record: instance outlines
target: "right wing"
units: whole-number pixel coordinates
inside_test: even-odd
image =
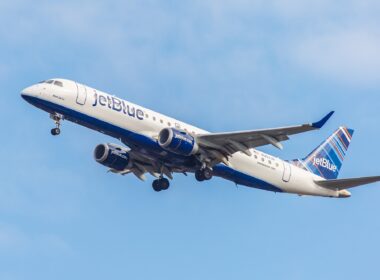
[[[334,111],[332,111],[319,121],[312,123],[300,125],[270,129],[221,133],[213,133],[198,135],[196,137],[197,142],[205,152],[209,154],[210,157],[217,157],[221,161],[226,162],[226,158],[239,151],[251,156],[249,149],[270,144],[280,149],[284,148],[280,142],[288,140],[291,135],[307,132],[308,131],[320,129],[327,121],[333,115]]]
[[[355,178],[345,179],[325,180],[319,180],[315,181],[316,184],[323,187],[334,190],[342,190],[368,184],[373,183],[380,181],[380,176],[375,176],[373,177],[367,177]]]

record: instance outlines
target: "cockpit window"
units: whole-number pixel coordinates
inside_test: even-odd
[[[62,87],[63,87],[63,83],[60,81],[54,81],[54,85],[56,85]]]
[[[60,87],[63,87],[63,83],[62,81],[54,80],[45,80],[38,83],[41,84],[45,83],[49,84],[53,84]]]

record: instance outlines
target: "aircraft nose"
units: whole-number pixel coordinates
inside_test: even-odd
[[[34,85],[32,86],[30,86],[22,90],[21,93],[22,98],[24,98],[24,99],[28,97],[34,96],[36,94],[36,90]]]

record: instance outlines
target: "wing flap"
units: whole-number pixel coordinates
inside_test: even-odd
[[[327,180],[313,181],[318,185],[329,189],[338,190],[342,190],[346,189],[360,186],[373,183],[380,181],[380,176],[374,176],[372,177],[367,177],[353,178],[343,179]]]

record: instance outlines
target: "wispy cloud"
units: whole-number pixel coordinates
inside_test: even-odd
[[[300,68],[310,72],[323,79],[365,87],[379,85],[380,81],[379,77],[380,69],[380,33],[377,31],[373,31],[366,29],[344,29],[342,30],[333,30],[325,34],[317,34],[314,36],[302,39],[291,47],[291,54],[295,62]]]
[[[6,225],[2,224],[1,226],[0,224],[0,245],[1,251],[7,250],[18,251],[25,249],[28,243],[27,238],[24,234],[15,228],[8,225]]]
[[[373,0],[354,1],[300,0],[187,0],[175,1],[137,0],[123,1],[89,0],[79,1],[15,0],[0,2],[0,30],[2,58],[0,72],[4,98],[0,100],[0,113],[5,125],[0,152],[2,156],[0,198],[0,261],[9,271],[0,270],[0,278],[10,277],[16,273],[22,279],[69,278],[73,275],[91,274],[91,278],[121,278],[153,278],[159,275],[174,279],[188,269],[176,245],[188,252],[186,259],[195,260],[192,270],[200,274],[213,268],[228,279],[232,270],[240,279],[252,275],[249,262],[271,263],[271,254],[263,261],[261,252],[272,248],[260,241],[268,238],[268,232],[285,229],[284,239],[294,235],[294,230],[310,220],[310,213],[295,218],[302,223],[285,221],[299,212],[290,210],[289,204],[317,209],[320,219],[307,225],[320,237],[327,227],[331,229],[329,236],[340,236],[343,227],[351,228],[353,223],[364,222],[374,226],[372,232],[378,230],[372,216],[363,222],[359,217],[326,226],[324,217],[343,216],[330,209],[343,206],[327,200],[304,200],[291,196],[274,197],[270,194],[242,188],[237,193],[230,183],[217,179],[208,183],[211,188],[198,188],[191,177],[177,176],[170,192],[158,196],[151,190],[148,182],[141,183],[131,176],[122,177],[109,174],[92,159],[92,150],[97,143],[118,141],[67,122],[63,122],[63,134],[58,138],[51,138],[49,131],[53,124],[46,114],[21,100],[18,92],[30,83],[53,76],[60,76],[77,80],[213,131],[247,129],[292,124],[303,121],[313,121],[332,108],[338,111],[326,130],[295,137],[278,156],[291,158],[307,153],[324,133],[329,134],[330,127],[343,123],[360,128],[352,147],[351,158],[364,163],[376,144],[376,126],[378,122],[378,98],[367,85],[376,85],[375,76],[379,71],[378,50],[380,2]],[[293,251],[274,235],[270,239],[278,258],[286,260],[302,259],[303,275],[315,268],[315,260],[302,251],[310,243],[305,234],[297,237],[302,241]],[[376,234],[363,245],[361,234],[351,233],[349,243],[361,249],[361,255],[373,254],[376,260]],[[194,240],[194,225],[210,225],[210,208],[222,219],[216,223],[226,226],[215,233],[212,225],[202,230],[194,248],[182,240]],[[376,162],[365,164],[347,164],[344,176],[376,174]],[[349,204],[349,209],[363,203],[370,208],[378,202],[367,195],[377,189],[368,188]],[[354,265],[359,276],[373,273],[366,259]],[[218,245],[231,243],[231,236],[247,233],[228,249]],[[185,212],[178,211],[178,201],[189,214],[183,225],[177,225]],[[272,218],[254,219],[259,206]],[[207,206],[200,215],[194,215],[194,202]],[[342,258],[340,249],[324,262],[331,263]],[[329,238],[332,242],[346,249],[346,240]],[[226,201],[231,205],[230,221],[225,219]],[[178,272],[167,275],[168,260]],[[266,277],[269,271],[264,264],[257,272]],[[323,256],[326,252],[317,245],[312,248]],[[286,273],[291,274],[294,267],[283,264]],[[198,255],[205,247],[210,253],[206,257]],[[352,95],[354,84],[362,95]],[[269,196],[277,203],[267,207]],[[154,264],[151,270],[143,270],[147,263]],[[222,254],[215,253],[214,247],[221,248]],[[254,250],[244,251],[248,243]],[[350,91],[350,98],[341,98]],[[271,222],[276,219],[286,225]],[[230,270],[219,270],[223,265]],[[222,259],[219,255],[234,257]]]
[[[68,243],[59,236],[55,234],[49,233],[35,233],[27,232],[23,231],[16,227],[8,224],[0,224],[0,255],[7,255],[11,254],[22,255],[37,251],[50,255],[66,253],[71,253],[72,249]]]
[[[58,2],[48,2],[38,9],[24,1],[19,1],[12,5],[5,5],[0,13],[6,19],[19,15],[19,19],[11,32],[3,26],[0,30],[0,34],[15,45],[29,41],[34,48],[44,49],[45,44],[50,44],[58,39],[59,44],[75,46],[81,54],[86,49],[98,59],[89,61],[87,76],[102,82],[104,70],[98,66],[108,64],[107,71],[131,90],[139,92],[149,90],[150,85],[145,82],[144,77],[153,81],[152,85],[156,86],[157,81],[169,78],[173,83],[197,85],[214,80],[225,82],[223,75],[233,81],[235,85],[257,76],[263,70],[267,76],[276,69],[265,69],[268,65],[268,59],[275,57],[280,61],[289,61],[302,71],[307,71],[312,75],[320,75],[334,81],[365,84],[374,82],[379,69],[379,37],[375,27],[380,23],[376,11],[380,11],[380,5],[375,0],[334,2],[323,0],[319,1],[281,0],[269,1],[255,0],[222,1],[209,0],[205,1],[186,1],[168,4],[163,3],[131,1],[127,2],[85,1],[80,4],[74,1]],[[273,25],[266,25],[269,20]]]

